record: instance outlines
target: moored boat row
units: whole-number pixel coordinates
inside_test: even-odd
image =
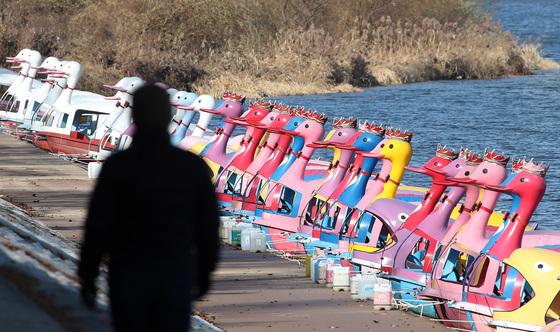
[[[326,135],[327,116],[305,108],[257,99],[244,109],[245,97],[227,91],[219,101],[210,96],[168,89],[175,114],[169,128],[172,144],[201,156],[212,170],[222,213],[239,223],[251,223],[265,232],[269,249],[287,253],[325,256],[356,273],[374,273],[390,282],[396,300],[452,328],[477,331],[537,331],[560,319],[560,231],[540,231],[530,219],[545,193],[547,165],[526,159],[516,159],[508,172],[510,157],[490,149],[480,153],[463,148],[457,152],[445,146],[438,146],[433,157],[417,169],[409,166],[413,153],[412,132],[352,118],[335,119]],[[104,159],[113,152],[126,148],[132,139],[131,96],[145,81],[136,77],[125,78],[107,88],[116,92],[110,97],[74,91],[81,74],[80,63],[49,58],[42,61],[35,51],[23,50],[17,56],[9,59],[20,71],[0,100],[0,119],[5,130],[46,150],[73,156],[89,163],[90,174],[94,176]],[[430,188],[411,187],[401,183],[406,172],[431,178]],[[512,206],[507,213],[495,211],[497,201],[511,196]],[[328,149],[333,152],[331,161],[313,159],[319,149]],[[220,117],[224,121],[212,131],[208,128],[212,117]],[[33,90],[36,75],[47,75],[39,86]],[[244,132],[234,136],[236,128]]]

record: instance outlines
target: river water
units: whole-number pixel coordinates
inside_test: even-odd
[[[311,107],[327,114],[331,117],[352,115],[360,119],[370,119],[393,126],[412,130],[414,134],[413,142],[414,152],[411,164],[418,166],[433,156],[437,144],[442,143],[457,149],[462,146],[481,151],[488,147],[515,157],[528,157],[551,164],[547,177],[547,191],[533,218],[544,229],[559,229],[560,225],[556,220],[558,216],[560,170],[558,138],[560,122],[559,104],[560,92],[560,71],[542,71],[530,76],[514,77],[496,80],[462,81],[440,81],[367,89],[359,93],[349,93],[286,97],[278,98],[287,103]],[[560,61],[560,2],[545,0],[506,0],[493,7],[496,18],[501,21],[504,29],[511,31],[522,40],[539,40],[542,44],[543,54]],[[405,183],[429,185],[428,179],[416,174],[406,174]],[[498,208],[507,209],[511,201],[505,197],[500,199]]]

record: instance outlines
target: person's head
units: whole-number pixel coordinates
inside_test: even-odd
[[[154,84],[149,84],[140,88],[134,93],[133,98],[132,117],[136,127],[139,132],[159,132],[166,131],[171,119],[171,105],[169,100],[169,96],[166,90]]]

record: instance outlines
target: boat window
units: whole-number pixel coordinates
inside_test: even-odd
[[[267,194],[266,190],[264,190],[264,186],[266,182],[266,180],[264,179],[260,179],[258,183],[256,191],[257,195],[257,201],[256,203],[260,205],[264,205],[265,203],[266,194]]]
[[[278,212],[282,214],[291,214],[293,208],[296,195],[296,192],[290,188],[286,187],[283,187],[282,192],[279,199],[279,207],[277,211]]]
[[[434,254],[433,256],[432,263],[432,267],[431,271],[434,271],[434,268],[436,263],[439,259],[443,247],[439,242],[435,245],[437,245],[437,249],[436,249]]]
[[[350,221],[352,216],[354,215],[354,211],[352,208],[348,207],[346,208],[346,212],[344,220],[343,229],[343,233],[346,233],[349,223],[345,222],[347,221]]]
[[[364,243],[368,243],[370,242],[371,234],[373,229],[375,218],[371,213],[370,213],[365,212],[362,216],[359,223],[360,223],[360,233],[364,233],[365,230],[365,236]]]
[[[381,228],[379,232],[379,234],[377,238],[377,242],[376,247],[380,249],[384,248],[391,244],[392,242],[392,238],[389,227],[388,227],[383,223],[381,221],[377,221],[378,224],[381,224]]]
[[[461,283],[464,279],[467,267],[475,258],[465,253],[464,253],[454,249],[450,249],[450,251],[444,264],[443,269],[441,280],[457,283]]]
[[[508,265],[502,264],[498,272],[494,286],[493,293],[496,296],[507,298],[511,298],[511,297],[516,280],[520,277],[520,275],[517,270],[512,267]]]
[[[306,210],[305,215],[305,223],[308,225],[314,225],[321,217],[324,213],[326,202],[322,199],[318,197],[314,196],[310,201]]]
[[[10,94],[4,99],[3,99],[1,104],[0,105],[1,108],[0,109],[2,111],[9,111],[14,101],[14,96]]]
[[[524,285],[521,291],[521,300],[520,304],[521,306],[525,304],[535,296],[535,293],[533,289],[527,281],[525,279]]]
[[[96,112],[84,110],[77,110],[72,125],[72,131],[76,131],[84,134],[91,137],[96,130],[100,114]]]
[[[229,173],[228,175],[224,190],[224,193],[228,194],[232,194],[235,193],[235,186],[237,179],[237,173],[230,171],[227,172]]]
[[[489,257],[483,256],[478,259],[475,263],[474,269],[470,275],[469,280],[469,286],[478,288],[481,287],[485,282],[490,261]]]
[[[242,176],[238,176],[238,178],[236,182],[235,181],[234,190],[234,194],[239,195],[241,195],[243,188],[243,183],[244,177]]]
[[[347,216],[344,222],[344,224],[341,230],[340,235],[341,239],[342,237],[353,238],[351,239],[356,238],[358,231],[358,223],[361,212],[360,210],[348,208]]]
[[[338,218],[339,218],[342,207],[340,205],[336,205],[333,211],[335,212],[331,215],[329,212],[329,214],[325,219],[323,223],[323,227],[330,230],[333,230],[336,226]]]
[[[16,112],[18,111],[20,102],[18,101],[13,102],[11,105],[9,105],[8,111],[11,112]]]
[[[36,101],[35,101],[32,108],[32,114],[34,114],[40,109],[41,103],[40,103]]]
[[[64,114],[61,121],[59,126],[57,127],[61,128],[65,128],[66,127],[69,115],[69,114],[64,113]]]
[[[42,112],[40,107],[34,115],[32,119],[34,121],[40,121],[43,117],[46,114],[43,111]]]
[[[369,212],[364,212],[361,216],[356,226],[352,228],[352,238],[354,243],[358,243],[369,244],[373,247],[379,249],[383,249],[395,242],[394,238],[389,227],[385,224],[381,218]]]
[[[405,265],[407,269],[418,270],[423,268],[423,266],[428,248],[430,244],[429,240],[424,238],[420,238],[415,245],[407,257]]]
[[[52,126],[52,124],[56,116],[56,114],[59,112],[53,111],[48,115],[47,114],[48,120],[46,121],[46,125],[48,126]]]

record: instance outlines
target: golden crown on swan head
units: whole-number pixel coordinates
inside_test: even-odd
[[[380,136],[384,136],[386,131],[385,127],[381,124],[377,124],[374,122],[368,122],[366,119],[365,121],[359,124],[359,128],[361,131],[371,133]]]
[[[357,127],[357,119],[356,119],[352,117],[347,118],[342,117],[338,118],[334,118],[333,121],[333,126],[335,129],[348,128],[352,128],[356,129]]]

